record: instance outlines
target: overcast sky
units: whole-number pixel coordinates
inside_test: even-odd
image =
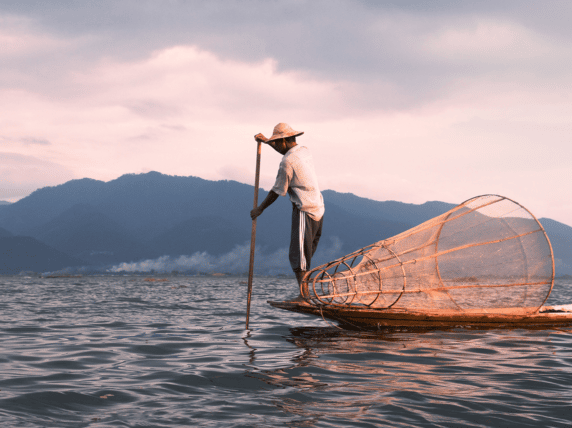
[[[572,225],[572,1],[352,1],[330,0],[190,1],[162,0],[64,1],[0,0],[0,200],[16,201],[36,189],[86,177],[108,181],[127,173],[158,171],[165,174],[254,183],[256,145],[252,136],[260,131],[268,136],[279,121],[305,133],[297,141],[312,150],[322,189],[350,192],[373,199],[421,203],[433,199],[457,204],[476,195],[492,193],[515,199],[540,217],[548,217]],[[270,189],[281,155],[263,146],[261,186]]]

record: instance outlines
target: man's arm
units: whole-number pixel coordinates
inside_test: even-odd
[[[267,196],[264,200],[258,207],[251,210],[250,215],[252,219],[253,220],[260,216],[265,209],[269,206],[276,201],[279,196],[278,194],[271,190],[270,191]]]

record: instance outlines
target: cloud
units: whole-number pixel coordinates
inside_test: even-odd
[[[312,149],[322,189],[330,188],[380,200],[392,199],[420,203],[430,200],[458,202],[482,193],[501,193],[525,203],[532,199],[531,209],[556,206],[560,195],[546,196],[547,179],[565,182],[565,165],[571,149],[568,141],[571,107],[558,87],[550,88],[523,85],[519,82],[469,81],[442,99],[414,109],[386,110],[369,106],[367,85],[308,79],[303,73],[279,72],[273,59],[253,64],[223,59],[192,46],[177,46],[154,53],[144,60],[119,62],[108,59],[86,69],[75,70],[65,95],[57,98],[31,91],[3,91],[2,120],[12,125],[5,129],[15,140],[24,141],[31,135],[44,135],[43,140],[52,144],[27,144],[21,154],[38,158],[63,166],[75,176],[109,180],[122,174],[150,169],[169,174],[198,176],[209,179],[231,179],[253,184],[255,147],[252,137],[256,132],[270,133],[276,122],[285,121],[307,133],[298,140]],[[262,159],[261,186],[268,190],[273,184],[280,156],[264,146]],[[363,93],[364,102],[347,102]],[[540,215],[550,216],[549,212],[541,210]]]
[[[553,1],[550,7],[540,7],[534,2],[505,2],[500,6],[491,1],[461,6],[442,1],[430,6],[421,2],[389,3],[345,1],[247,1],[173,2],[166,5],[161,2],[140,3],[125,0],[76,6],[66,2],[50,2],[49,8],[40,2],[3,2],[6,46],[10,46],[4,67],[12,87],[19,81],[26,87],[60,98],[91,92],[100,86],[91,87],[81,76],[90,77],[90,70],[118,64],[135,79],[130,86],[143,86],[144,81],[158,80],[157,74],[135,75],[142,67],[125,67],[126,63],[151,65],[147,58],[155,57],[155,73],[160,73],[169,62],[173,67],[178,46],[182,68],[189,62],[188,47],[194,47],[198,59],[210,55],[231,69],[242,63],[250,71],[261,64],[275,77],[296,75],[295,81],[304,81],[334,93],[331,99],[320,99],[321,105],[332,103],[336,110],[358,112],[365,109],[399,111],[446,99],[462,85],[483,79],[504,83],[509,79],[523,85],[539,84],[539,75],[545,84],[560,85],[567,79],[572,52],[572,33],[564,16],[572,11],[572,6]],[[211,77],[190,72],[196,85],[206,84],[202,93],[192,92],[204,103],[222,105],[251,115],[256,112],[246,100],[253,100],[271,110],[294,104],[289,100],[261,97],[270,94],[296,96],[305,100],[313,98],[306,85],[291,89],[282,86],[277,78],[272,87],[252,85],[261,75],[253,72],[253,82],[245,86],[238,107],[234,96],[225,97],[227,80],[215,72]],[[140,93],[117,104],[144,118],[185,114],[185,110],[158,98]],[[331,114],[331,109],[317,109],[315,103],[310,103],[305,112]],[[172,84],[188,83],[188,79],[175,79]],[[126,76],[119,70],[119,81]],[[294,103],[298,109],[306,103]]]
[[[501,1],[464,2],[282,1],[137,2],[133,0],[83,3],[8,0],[0,3],[0,129],[5,138],[2,150],[40,159],[65,168],[74,176],[110,180],[124,173],[153,169],[168,174],[200,176],[209,179],[233,179],[252,184],[255,158],[253,135],[258,132],[269,133],[277,122],[286,122],[306,132],[298,141],[311,147],[322,187],[382,200],[392,199],[418,203],[436,199],[456,203],[481,193],[501,193],[518,200],[540,216],[558,212],[560,221],[572,223],[572,212],[563,204],[561,195],[570,192],[568,159],[572,154],[569,142],[571,106],[569,65],[572,59],[571,4],[565,2]],[[261,187],[268,189],[273,183],[280,156],[264,147],[262,156]]]
[[[147,2],[143,8],[139,2],[124,0],[72,5],[68,2],[50,2],[49,7],[40,2],[4,2],[0,5],[13,21],[26,21],[24,36],[33,34],[33,41],[27,42],[36,56],[39,40],[52,40],[42,49],[58,58],[66,51],[69,60],[97,63],[103,59],[137,61],[148,57],[151,52],[164,50],[174,46],[196,46],[199,50],[211,52],[219,57],[253,64],[273,58],[277,71],[304,73],[313,79],[360,83],[368,86],[380,101],[393,94],[387,108],[401,100],[397,107],[415,105],[440,97],[450,85],[450,78],[489,76],[500,60],[504,68],[514,71],[525,69],[539,70],[546,76],[559,64],[563,74],[567,69],[557,55],[565,49],[568,53],[572,36],[567,18],[571,15],[572,6],[563,2],[545,2],[542,7],[533,1],[505,2],[486,1],[462,5],[446,2],[424,2],[318,1],[265,1]]]
[[[34,142],[51,142],[50,149],[31,148],[22,154],[54,160],[65,165],[78,175],[108,179],[152,165],[152,169],[179,175],[198,175],[208,178],[219,178],[218,165],[224,162],[245,165],[251,154],[242,148],[252,145],[253,128],[262,122],[274,125],[277,117],[304,117],[306,121],[324,119],[323,105],[339,106],[341,115],[344,109],[344,88],[326,81],[309,80],[296,73],[278,73],[272,59],[254,64],[225,60],[192,46],[177,46],[154,53],[142,61],[121,61],[103,60],[97,64],[69,71],[59,79],[66,81],[66,90],[55,97],[51,89],[21,88],[17,90],[0,87],[0,95],[4,101],[0,106],[0,113],[12,140],[31,143],[30,134],[41,134],[47,136]]]
[[[35,29],[35,21],[25,16],[17,16],[2,14],[0,17],[0,24],[2,24],[0,30],[0,59],[16,61],[19,59],[35,56],[40,56],[46,51],[52,51],[60,48],[69,43],[64,40],[52,37]]]
[[[0,152],[0,199],[12,201],[17,200],[24,196],[41,187],[60,184],[66,181],[76,178],[73,173],[63,166],[55,163],[36,158],[36,157],[4,152]]]
[[[43,138],[27,137],[21,137],[13,138],[2,136],[0,136],[0,141],[2,144],[15,143],[28,146],[29,145],[50,145],[51,143],[47,140]]]

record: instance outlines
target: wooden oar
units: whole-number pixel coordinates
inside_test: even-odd
[[[251,240],[250,257],[249,269],[248,286],[247,308],[246,321],[246,329],[250,328],[249,327],[249,319],[251,299],[252,287],[253,276],[254,260],[255,246],[256,230],[256,218],[252,220]],[[258,141],[257,150],[256,170],[255,179],[254,201],[253,208],[257,208],[258,204],[259,177],[260,173],[261,145],[261,141]]]

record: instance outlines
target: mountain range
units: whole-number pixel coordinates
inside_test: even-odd
[[[43,272],[60,270],[65,268],[88,271],[148,270],[231,271],[242,274],[247,269],[251,224],[249,213],[252,207],[253,186],[232,181],[210,181],[195,177],[168,176],[155,172],[142,174],[128,174],[108,182],[89,179],[73,180],[58,186],[41,188],[16,203],[0,205],[0,274],[14,274],[23,271]],[[417,205],[393,201],[380,202],[326,189],[323,193],[326,206],[326,214],[322,239],[313,264],[323,263],[385,238],[390,237],[453,208],[453,204],[435,201]],[[285,249],[289,244],[291,205],[287,198],[279,198],[257,221],[258,273],[290,273]],[[541,219],[553,245],[558,275],[572,273],[572,228],[550,219]],[[259,201],[266,197],[266,191],[260,190]]]

